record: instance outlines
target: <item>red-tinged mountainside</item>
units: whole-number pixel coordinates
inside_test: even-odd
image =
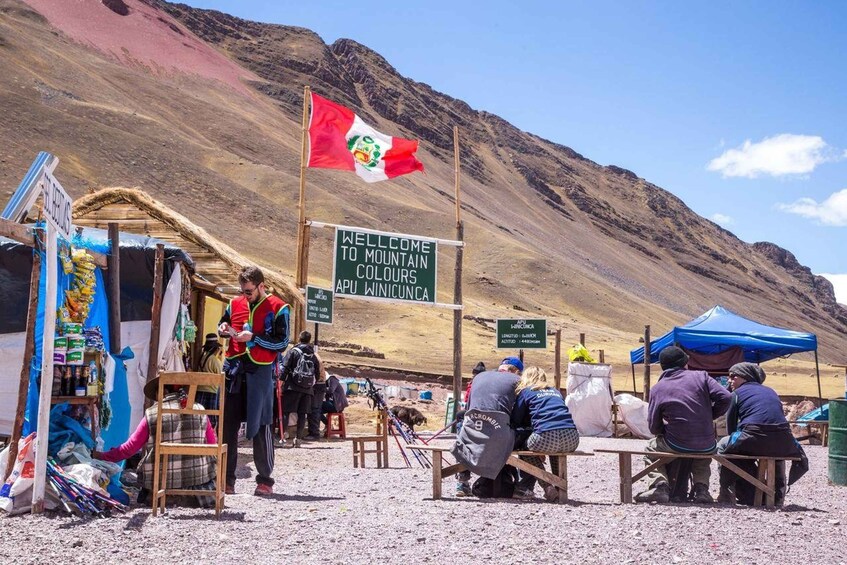
[[[462,207],[466,243],[464,277],[466,353],[472,357],[496,357],[487,320],[499,317],[546,317],[569,336],[583,330],[595,346],[614,353],[618,364],[648,322],[657,334],[718,304],[764,323],[817,333],[823,359],[847,359],[847,309],[836,304],[830,283],[799,264],[791,253],[770,243],[748,244],[692,211],[677,197],[622,168],[600,166],[569,148],[521,131],[504,120],[400,75],[382,56],[347,38],[328,45],[307,29],[246,21],[222,13],[152,0],[87,0],[73,3],[73,15],[60,0],[27,1],[0,0],[0,111],[0,122],[8,146],[0,151],[0,181],[11,191],[37,150],[49,149],[61,157],[60,178],[72,193],[113,185],[139,186],[237,248],[292,275],[293,267],[303,85],[354,110],[380,131],[422,140],[419,156],[428,172],[372,185],[341,171],[309,170],[307,215],[315,220],[447,238],[454,236],[452,127],[461,129]],[[385,355],[385,364],[443,370],[450,366],[450,313],[439,310],[342,301],[327,338],[341,344],[368,347]],[[313,229],[309,282],[325,284],[331,273],[330,235]],[[439,253],[439,302],[450,302],[452,294],[452,251]],[[108,22],[94,34],[85,22]]]

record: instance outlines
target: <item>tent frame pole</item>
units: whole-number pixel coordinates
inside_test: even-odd
[[[823,402],[821,386],[820,375],[819,362],[817,348],[814,352],[815,356],[815,360],[816,374],[818,393],[819,403],[818,407],[822,409]]]

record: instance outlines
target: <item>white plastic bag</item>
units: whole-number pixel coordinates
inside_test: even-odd
[[[23,507],[24,498],[30,498],[26,496],[34,481],[36,433],[34,432],[19,442],[18,456],[14,463],[12,471],[8,478],[0,489],[0,508],[8,513],[18,513],[29,509]],[[20,499],[16,504],[16,498]]]
[[[611,437],[613,433],[613,426],[611,413],[612,399],[610,386],[612,366],[607,364],[600,364],[578,363],[568,363],[567,391],[566,404],[572,415],[580,436],[603,437]]]
[[[619,394],[614,398],[622,419],[634,436],[644,439],[649,439],[655,436],[649,431],[648,414],[648,403],[630,394]]]

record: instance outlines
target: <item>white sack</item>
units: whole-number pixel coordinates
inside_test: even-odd
[[[581,436],[602,437],[609,437],[613,435],[611,383],[612,366],[607,364],[569,363],[568,368],[566,404],[573,417],[575,423]]]
[[[644,439],[649,439],[655,436],[649,431],[648,416],[648,403],[630,394],[620,394],[614,397],[615,402],[618,406],[618,411],[622,419],[634,436]]]

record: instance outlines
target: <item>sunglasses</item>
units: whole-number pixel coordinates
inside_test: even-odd
[[[253,289],[241,289],[240,292],[241,294],[246,295],[250,295],[257,290],[258,286],[256,287],[251,288]]]

